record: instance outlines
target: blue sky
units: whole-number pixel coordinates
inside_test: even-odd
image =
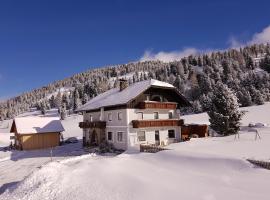
[[[255,42],[264,42],[270,40],[270,1],[233,1],[229,0],[219,1],[210,0],[200,1],[190,0],[186,1],[130,0],[69,1],[49,0],[19,1],[11,0],[0,0],[0,100],[45,85],[55,80],[59,80],[90,68],[113,64],[127,63],[133,61],[152,59],[160,59],[165,61],[177,58],[190,53],[229,48],[233,46],[248,44]]]

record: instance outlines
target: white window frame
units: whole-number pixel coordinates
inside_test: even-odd
[[[142,112],[137,112],[137,116],[138,120],[143,120],[144,118],[144,113]],[[139,119],[139,114],[141,114],[141,119]]]
[[[123,113],[122,112],[118,112],[118,116],[117,117],[119,121],[123,120]],[[120,118],[120,116],[121,116],[121,117]]]
[[[89,115],[89,121],[92,122],[93,120],[93,116],[91,115]]]
[[[155,116],[155,113],[157,113],[157,119],[161,119],[159,117],[159,112],[155,112],[152,114],[154,114],[153,118],[154,116],[154,119],[156,119]]]
[[[117,138],[116,138],[118,143],[123,143],[124,141],[124,132],[120,131],[118,131],[116,136]],[[122,139],[123,140],[119,141],[119,137],[118,137],[120,133],[121,135],[122,133]]]
[[[176,133],[175,129],[169,129],[168,132],[168,138],[171,139],[175,139],[176,137]],[[169,137],[169,131],[174,131],[174,137]]]
[[[137,134],[137,140],[140,142],[145,142],[146,140],[146,131],[142,130],[140,131],[138,131]],[[139,133],[142,132],[143,132],[144,136],[144,140],[140,140],[139,137],[140,139]]]
[[[112,113],[110,113],[112,112],[108,113],[107,117],[108,121],[112,121]]]
[[[107,140],[111,142],[113,142],[113,132],[112,131],[108,131],[107,134]],[[111,140],[109,140],[109,133],[111,133]]]

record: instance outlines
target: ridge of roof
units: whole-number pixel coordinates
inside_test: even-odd
[[[132,99],[136,97],[147,89],[152,86],[170,88],[175,88],[174,86],[168,83],[156,80],[157,79],[150,79],[143,81],[137,82],[133,84],[121,91],[120,92],[119,88],[114,88],[107,91],[95,97],[79,108],[75,111],[81,111],[98,109],[102,107],[118,105],[126,104],[127,103]]]

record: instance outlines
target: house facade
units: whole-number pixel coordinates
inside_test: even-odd
[[[126,150],[130,148],[139,148],[140,144],[148,144],[165,145],[182,140],[181,139],[181,127],[184,123],[180,116],[179,108],[182,106],[190,106],[189,102],[181,95],[173,85],[152,79],[136,83],[128,87],[126,80],[120,80],[120,87],[112,89],[94,98],[77,110],[83,112],[83,121],[79,125],[83,130],[83,137],[84,145],[97,145],[104,141],[112,143],[115,148]]]

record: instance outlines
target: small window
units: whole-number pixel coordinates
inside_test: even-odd
[[[175,130],[168,130],[168,137],[171,138],[175,138]]]
[[[93,120],[93,116],[91,114],[89,118],[90,120],[91,123]]]
[[[117,135],[117,140],[118,142],[122,142],[123,140],[123,132],[118,132]]]
[[[122,117],[122,112],[119,112],[118,115],[118,120],[122,120],[123,116]]]
[[[138,120],[143,120],[143,112],[139,112],[137,113],[138,117]]]
[[[112,113],[108,113],[108,121],[112,121]]]
[[[172,119],[173,118],[173,114],[174,113],[170,112],[168,114],[169,119]]]
[[[139,131],[137,134],[138,141],[146,141],[145,132],[146,131]]]
[[[108,132],[107,135],[107,137],[108,141],[112,141],[113,136],[112,138],[112,132]]]
[[[158,112],[154,112],[154,119],[159,119],[159,113]]]

